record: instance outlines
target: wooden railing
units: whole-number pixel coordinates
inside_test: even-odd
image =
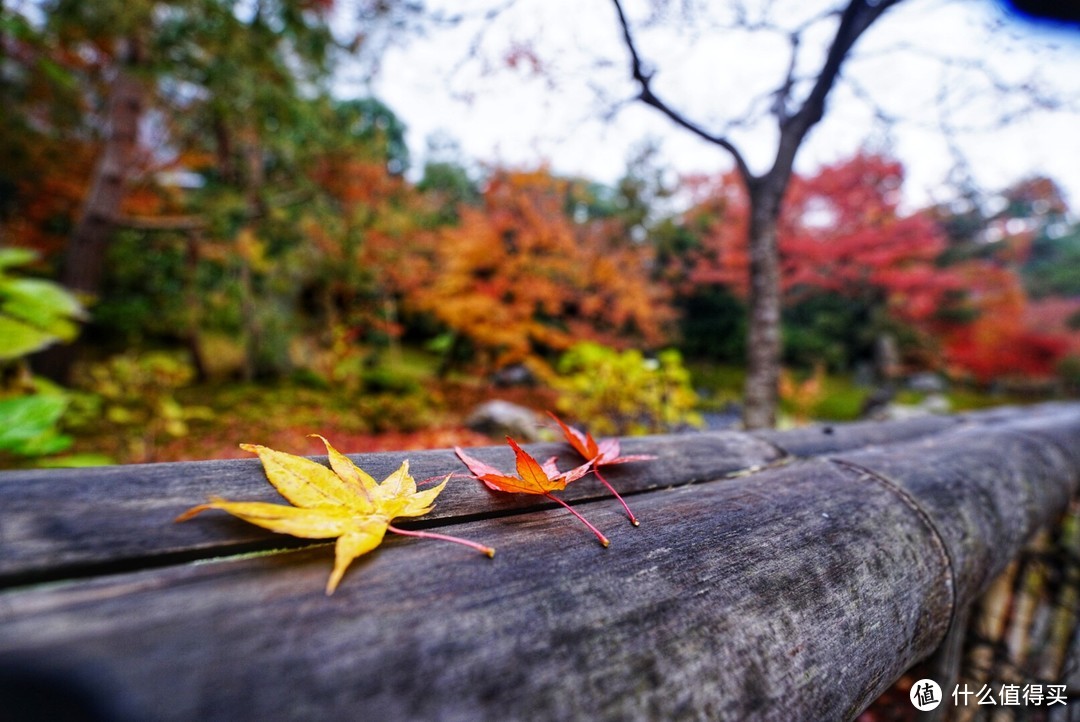
[[[1036,531],[1056,522],[1080,485],[1080,404],[1052,404],[901,422],[819,426],[785,432],[714,432],[624,439],[624,452],[655,454],[658,459],[604,470],[642,521],[636,529],[592,477],[574,483],[564,492],[612,541],[606,550],[575,519],[542,498],[489,493],[473,480],[453,479],[430,515],[410,526],[453,533],[498,548],[491,561],[455,545],[396,537],[355,563],[331,598],[322,592],[333,556],[329,546],[271,534],[220,513],[175,525],[174,516],[212,495],[277,502],[257,459],[0,473],[0,718],[14,710],[80,709],[87,719],[145,720],[412,719],[852,720],[909,668],[938,650],[968,609]],[[465,470],[450,450],[354,455],[359,465],[381,479],[408,457],[417,479]],[[477,449],[474,455],[500,468],[513,468],[508,447]],[[561,453],[565,469],[574,458],[561,443],[529,446],[536,456]]]

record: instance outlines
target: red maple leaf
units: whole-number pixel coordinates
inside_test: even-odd
[[[599,467],[655,459],[656,455],[635,455],[621,456],[621,447],[618,438],[605,439],[598,442],[588,433],[569,426],[553,413],[549,411],[550,415],[560,427],[569,444],[586,460],[586,466],[591,463],[593,473],[612,493],[622,504],[632,524],[637,527],[640,523],[621,496],[599,471]]]
[[[554,457],[541,464],[518,445],[509,435],[506,440],[515,453],[517,476],[507,474],[469,455],[459,447],[455,447],[456,454],[466,465],[472,474],[493,491],[542,495],[562,505],[584,523],[593,532],[604,547],[609,546],[609,540],[594,526],[567,503],[555,496],[550,492],[564,489],[567,484],[585,475],[589,470],[591,461],[567,472],[560,472],[556,469]]]

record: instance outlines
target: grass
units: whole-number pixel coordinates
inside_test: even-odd
[[[729,403],[741,403],[746,370],[740,366],[714,365],[696,360],[687,364],[694,388],[702,395],[701,411],[718,411],[724,409]],[[812,406],[811,415],[817,419],[833,421],[853,420],[859,417],[864,402],[871,390],[855,385],[851,376],[826,376],[822,398]],[[781,410],[786,413],[793,412],[789,404],[781,403]]]
[[[825,381],[823,398],[812,407],[812,415],[817,419],[831,421],[851,421],[859,418],[867,398],[871,390],[867,387],[855,385],[851,376],[828,376]]]
[[[691,384],[701,398],[699,410],[706,412],[724,410],[729,404],[741,402],[746,370],[740,366],[715,365],[699,361],[690,361],[685,364],[691,376]]]
[[[332,439],[336,446],[350,452],[485,445],[500,441],[464,428],[463,419],[481,401],[499,398],[539,409],[554,407],[550,391],[539,388],[494,389],[481,378],[436,379],[438,356],[426,350],[406,347],[397,354],[384,354],[377,365],[364,369],[349,389],[306,371],[272,383],[208,382],[177,389],[174,396],[181,408],[205,407],[208,412],[188,423],[186,432],[177,436],[148,432],[136,440],[136,429],[103,422],[82,425],[71,431],[75,437],[74,453],[102,453],[117,463],[219,458],[241,458],[250,456],[236,448],[239,442],[256,443],[301,454],[323,454],[324,450],[306,435],[317,432]]]
[[[715,365],[700,361],[687,362],[694,387],[702,397],[699,410],[706,412],[723,410],[728,404],[741,402],[746,371],[740,366]],[[856,384],[851,375],[830,375],[825,378],[821,398],[810,406],[810,415],[814,420],[839,422],[858,420],[865,403],[873,388]],[[953,385],[944,394],[954,412],[975,410],[1003,405],[1021,405],[1050,399],[1046,394],[1027,394],[991,391],[967,386]],[[901,389],[893,400],[896,404],[917,405],[926,398],[927,393]],[[780,412],[790,415],[794,410],[792,404],[782,400]]]

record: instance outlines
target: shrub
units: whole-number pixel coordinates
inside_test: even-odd
[[[681,355],[675,350],[663,350],[654,358],[647,358],[638,350],[619,351],[593,343],[579,343],[567,351],[557,363],[558,376],[553,378],[552,384],[559,394],[558,407],[561,412],[586,423],[594,434],[637,434],[670,431],[680,426],[701,424],[701,419],[694,411],[698,399],[691,386],[689,373],[683,365]]]
[[[213,417],[208,408],[182,405],[174,395],[177,390],[191,383],[195,376],[194,368],[185,354],[154,352],[139,354],[130,352],[111,357],[105,361],[78,368],[75,377],[80,387],[102,398],[104,422],[118,428],[119,435],[124,437],[124,453],[129,461],[153,461],[155,446],[167,437],[182,437],[189,433],[188,421]]]
[[[62,431],[62,420],[73,401],[81,397],[30,373],[25,357],[58,342],[71,342],[79,332],[78,322],[85,318],[85,311],[74,295],[61,286],[48,280],[25,277],[10,270],[33,263],[36,253],[22,248],[0,248],[0,465],[44,465],[50,461],[55,465],[83,465],[108,461],[99,457],[67,457],[46,459],[68,449],[73,443],[72,437]]]

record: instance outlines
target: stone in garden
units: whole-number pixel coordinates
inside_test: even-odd
[[[520,441],[536,441],[540,439],[543,422],[539,415],[531,409],[503,400],[492,400],[480,404],[472,410],[465,422],[467,427],[475,431],[497,438],[508,435]]]
[[[912,375],[908,380],[906,384],[907,388],[913,391],[925,393],[941,393],[945,391],[947,387],[947,383],[940,375],[930,372],[923,372]]]
[[[496,387],[530,386],[535,386],[537,381],[535,376],[525,364],[514,364],[501,368],[492,375],[492,381]]]
[[[948,398],[941,394],[930,394],[918,404],[908,404],[890,403],[875,413],[871,414],[869,418],[885,421],[898,421],[932,415],[946,414],[950,412],[951,404]]]

